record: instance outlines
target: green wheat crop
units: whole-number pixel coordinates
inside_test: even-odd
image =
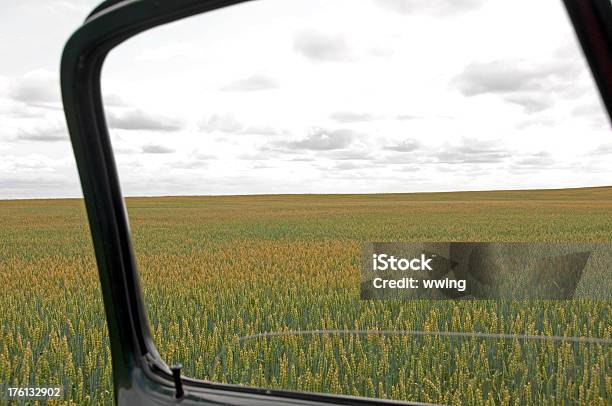
[[[529,340],[366,333],[362,330],[394,330],[447,331],[612,338],[612,303],[603,301],[359,301],[360,250],[366,241],[502,241],[612,242],[612,187],[568,190],[369,195],[298,195],[210,197],[129,198],[127,204],[150,323],[160,353],[168,363],[181,362],[187,375],[203,379],[246,385],[453,404],[609,404],[612,397],[610,344]],[[80,200],[0,201],[0,384],[13,386],[64,385],[67,403],[98,405],[112,403],[110,354],[98,280],[83,204]],[[257,333],[295,330],[346,330],[334,333],[292,334],[239,339]]]

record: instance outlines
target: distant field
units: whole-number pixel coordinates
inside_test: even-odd
[[[328,329],[362,329],[484,332],[612,338],[612,303],[592,301],[505,302],[359,301],[359,264],[362,244],[367,241],[489,241],[612,242],[612,187],[554,190],[367,195],[285,195],[206,197],[128,198],[127,204],[149,315],[158,348],[167,362],[182,362],[188,375],[204,379],[259,386],[340,393],[453,404],[609,404],[612,397],[611,345],[466,338],[334,334],[272,337],[238,341],[241,336],[270,331]],[[82,200],[22,200],[0,202],[0,336],[0,383],[22,386],[38,384],[63,384],[71,401],[81,404],[111,403],[110,357],[99,284]]]

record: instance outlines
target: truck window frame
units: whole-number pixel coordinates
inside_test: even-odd
[[[67,42],[61,60],[61,86],[64,109],[81,183],[97,262],[110,341],[115,402],[120,405],[173,404],[177,402],[202,405],[219,403],[240,405],[247,404],[309,405],[322,404],[369,405],[414,405],[419,403],[393,401],[327,394],[287,391],[208,382],[184,377],[177,377],[161,358],[151,336],[130,236],[129,225],[105,118],[100,87],[100,74],[105,58],[112,49],[129,38],[148,29],[194,15],[252,0],[107,0],[94,9]],[[563,0],[590,67],[609,115],[612,118],[612,6],[609,0]],[[184,394],[176,398],[179,385],[184,389]]]

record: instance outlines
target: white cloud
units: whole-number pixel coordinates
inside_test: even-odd
[[[314,62],[345,62],[353,59],[353,54],[348,41],[342,34],[332,34],[324,33],[313,30],[303,30],[294,34],[293,42],[294,50]]]
[[[245,78],[236,80],[221,87],[220,90],[225,91],[257,91],[274,89],[279,86],[276,80],[266,75],[260,74],[256,74]]]
[[[406,139],[397,144],[393,145],[388,145],[384,147],[384,149],[391,150],[399,152],[411,152],[416,150],[420,148],[421,144],[418,140],[410,139]]]
[[[236,119],[233,115],[229,114],[221,115],[215,114],[204,120],[199,123],[199,128],[203,130],[208,132],[219,131],[227,133],[239,133],[243,131],[244,127],[243,123]]]
[[[59,78],[57,74],[45,69],[38,69],[28,72],[17,78],[9,86],[9,96],[15,100],[29,104],[58,103],[61,101],[59,82]]]
[[[382,7],[405,15],[414,14],[421,14],[444,15],[454,14],[474,10],[480,7],[484,2],[484,0],[374,0],[376,4]]]
[[[175,152],[175,149],[173,149],[169,147],[157,144],[147,144],[142,147],[142,152],[152,154],[167,154]]]
[[[62,123],[45,123],[45,125],[28,128],[22,128],[18,130],[16,139],[20,141],[51,142],[64,141],[69,141],[67,127]]]
[[[333,113],[329,117],[333,120],[340,123],[351,123],[369,121],[376,120],[378,117],[375,115],[370,113],[362,112],[338,111]]]
[[[321,128],[313,128],[305,138],[295,141],[277,141],[275,145],[292,150],[308,150],[321,151],[342,149],[348,147],[352,142],[356,135],[356,133],[349,129],[345,129],[329,130]]]
[[[176,131],[181,129],[183,125],[179,119],[161,116],[157,114],[152,114],[139,109],[131,109],[122,112],[118,112],[113,109],[107,109],[107,117],[110,128],[126,130],[140,130],[163,131]]]
[[[461,93],[468,97],[486,94],[499,94],[505,101],[522,106],[527,113],[535,113],[551,108],[559,97],[575,97],[574,92],[576,85],[575,80],[581,71],[580,66],[574,59],[565,57],[564,59],[554,58],[545,61],[523,60],[512,59],[487,62],[473,62],[466,66],[461,73],[454,78],[451,83],[459,89]]]

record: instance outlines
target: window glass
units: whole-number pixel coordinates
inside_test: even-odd
[[[603,403],[610,397],[610,301],[593,297],[589,289],[609,283],[608,273],[589,274],[608,254],[586,256],[569,297],[562,300],[487,298],[364,299],[361,287],[362,257],[368,243],[493,242],[497,243],[608,244],[612,230],[611,143],[608,120],[562,4],[558,1],[262,0],[225,8],[147,31],[112,50],[103,70],[105,108],[128,211],[145,300],[156,344],[166,363],[182,362],[186,375],[212,381],[254,386],[450,404],[503,403]],[[552,283],[572,280],[555,261]]]

